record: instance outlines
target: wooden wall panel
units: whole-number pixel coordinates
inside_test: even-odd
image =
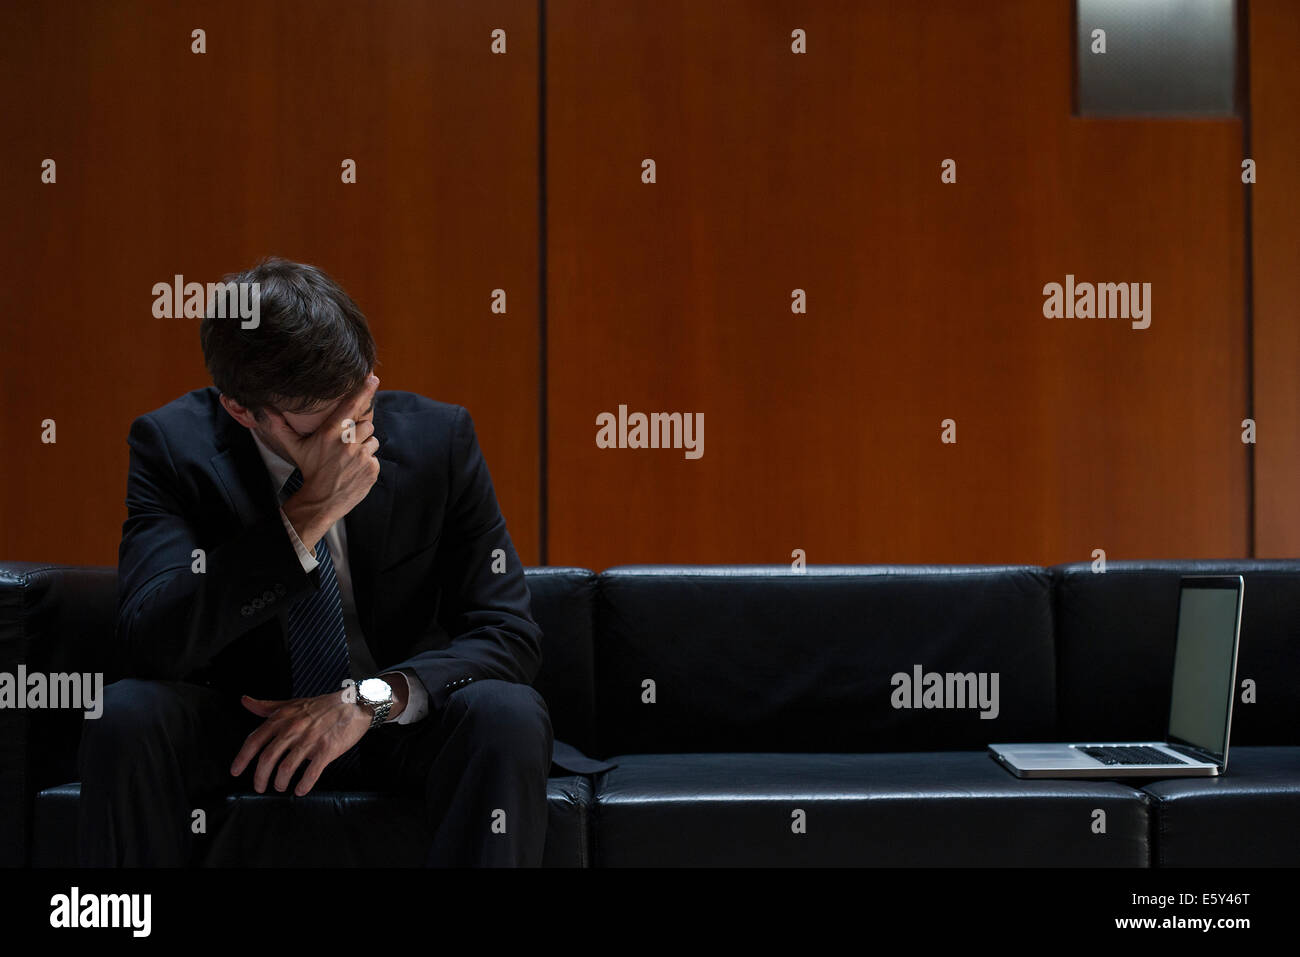
[[[1257,164],[1258,182],[1250,188],[1252,195],[1255,389],[1255,410],[1259,428],[1256,450],[1256,550],[1259,557],[1293,557],[1300,553],[1300,355],[1300,173],[1296,167],[1300,151],[1300,70],[1297,66],[1297,52],[1300,48],[1300,5],[1284,0],[1252,0],[1250,10],[1252,129],[1252,154]]]
[[[1070,115],[1070,2],[932,3],[620,2],[547,1],[549,561],[599,567],[630,561],[785,561],[799,547],[814,561],[1070,561],[1104,547],[1111,558],[1240,555],[1247,551],[1247,461],[1238,431],[1247,404],[1239,122],[1072,119]],[[339,278],[367,311],[380,342],[383,384],[465,404],[473,411],[516,542],[527,562],[541,559],[537,473],[538,5],[531,3],[16,4],[0,11],[0,71],[10,139],[0,155],[6,255],[0,555],[58,561],[113,562],[123,509],[127,426],[134,415],[206,382],[193,321],[152,319],[149,287],[177,272],[205,281],[271,252],[318,263]],[[1261,417],[1257,514],[1260,554],[1283,554],[1300,531],[1286,488],[1300,461],[1289,359],[1294,350],[1295,185],[1279,174],[1255,191],[1257,408]],[[1286,3],[1252,2],[1257,156],[1266,170],[1294,155],[1294,13]],[[1081,280],[1153,282],[1153,327],[1137,332],[1116,321],[1043,319],[1041,286],[1071,272]],[[705,455],[595,448],[595,415],[624,403],[635,411],[705,412]],[[361,163],[357,187],[337,182],[343,155]],[[509,56],[489,57],[488,34],[509,30]],[[508,316],[488,313],[489,290],[508,289]],[[59,159],[59,185],[38,183],[43,157]],[[208,30],[209,54],[189,53],[189,30]],[[59,444],[40,444],[40,419],[59,421]],[[788,52],[793,28],[809,31],[809,55]],[[791,289],[808,290],[809,315],[790,314]],[[940,420],[957,419],[958,445],[940,444]],[[939,183],[939,162],[957,159],[958,184]],[[644,157],[658,162],[658,184],[639,182]]]
[[[381,388],[407,389],[470,408],[517,548],[526,562],[538,561],[538,7],[532,0],[463,3],[236,0],[228,3],[28,2],[0,10],[0,72],[7,142],[0,152],[5,264],[0,436],[4,453],[0,555],[12,559],[114,564],[124,512],[128,427],[132,418],[208,381],[199,351],[197,320],[152,318],[152,284],[175,275],[206,283],[271,253],[320,265],[342,283],[368,316],[379,345]],[[58,160],[58,185],[40,184],[40,163],[46,156]],[[507,56],[489,55],[492,29],[508,30]],[[490,291],[507,289],[508,315],[490,313]],[[58,444],[40,444],[40,422],[56,419]],[[344,157],[359,164],[355,187],[339,182]],[[194,28],[207,30],[207,54],[189,52]]]
[[[1099,547],[1112,558],[1241,555],[1246,547],[1247,471],[1238,425],[1246,399],[1239,121],[1087,120],[1070,117],[1070,3],[1044,3],[748,2],[550,0],[548,7],[547,136],[550,561],[602,567],[623,562],[786,562],[801,547],[811,562],[1055,562],[1086,559]],[[1152,282],[1152,327],[1139,332],[1120,320],[1044,319],[1042,287],[1070,273],[1084,282]],[[692,462],[680,451],[597,448],[595,418],[623,404],[633,411],[705,412],[705,455]],[[808,290],[808,315],[791,315],[791,290]],[[790,53],[792,29],[807,30],[809,54]],[[940,184],[940,162],[957,160],[958,184]],[[940,443],[942,419],[956,419],[958,444]],[[643,159],[656,160],[658,183],[640,182]]]

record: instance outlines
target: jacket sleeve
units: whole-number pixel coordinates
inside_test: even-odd
[[[177,681],[191,676],[238,637],[276,615],[278,609],[314,586],[314,577],[305,572],[281,521],[274,512],[256,524],[236,531],[213,546],[198,539],[194,511],[205,507],[194,490],[186,490],[173,464],[164,435],[148,414],[133,421],[128,438],[130,453],[125,519],[118,560],[118,609],[114,656],[124,675]]]
[[[439,624],[451,638],[448,647],[422,652],[388,669],[413,668],[428,692],[430,709],[441,710],[452,692],[473,680],[498,679],[531,685],[540,667],[542,631],[532,618],[530,597],[521,563],[511,541],[469,413],[461,407],[451,430],[448,501],[435,569],[437,580],[429,585],[440,590]]]

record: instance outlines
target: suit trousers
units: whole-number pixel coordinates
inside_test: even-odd
[[[360,741],[358,770],[350,773],[329,765],[312,790],[369,790],[423,797],[431,839],[425,860],[427,866],[541,866],[548,816],[546,781],[552,762],[553,731],[545,701],[532,686],[495,679],[473,681],[449,695],[443,708],[407,725],[388,724],[369,730]],[[192,825],[194,808],[224,806],[224,795],[251,791],[259,754],[237,779],[229,769],[246,738],[265,720],[244,709],[236,695],[193,683],[125,678],[105,687],[102,717],[85,721],[78,758],[81,781],[77,842],[82,866],[187,866],[197,861]],[[298,770],[285,793],[290,796],[302,772]],[[273,771],[265,793],[275,794]]]

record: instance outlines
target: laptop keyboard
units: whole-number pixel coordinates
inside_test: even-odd
[[[1106,765],[1143,765],[1184,764],[1189,762],[1152,747],[1151,746],[1114,746],[1082,747],[1077,749]]]

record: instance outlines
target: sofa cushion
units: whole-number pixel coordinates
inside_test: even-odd
[[[116,615],[116,569],[111,566],[79,566],[0,561],[0,671],[14,673],[20,663],[30,672],[103,672],[105,686],[120,677],[109,666],[109,654]],[[546,700],[555,737],[593,754],[594,701],[591,634],[595,573],[584,569],[546,567],[525,569],[535,618],[543,630],[543,662],[535,685]],[[0,865],[19,866],[27,859],[29,795],[78,777],[76,761],[83,717],[81,711],[0,709],[0,818],[10,823],[0,830]]]
[[[1230,745],[1291,745],[1300,726],[1300,681],[1296,681],[1297,647],[1300,643],[1300,561],[1109,562],[1105,573],[1094,573],[1088,563],[1053,567],[1056,589],[1058,694],[1063,740],[1125,740],[1162,739],[1167,733],[1180,577],[1184,575],[1242,575],[1244,579],[1243,614]],[[1242,701],[1242,683],[1248,679],[1256,683],[1257,702]]]
[[[1148,785],[1143,789],[1155,799],[1153,809],[1156,825],[1156,866],[1181,867],[1246,867],[1267,866],[1294,867],[1300,863],[1300,746],[1230,746],[1226,774],[1215,778],[1171,779]]]
[[[1138,790],[1112,782],[1021,780],[1004,771],[984,752],[938,752],[911,754],[671,754],[619,755],[617,768],[597,776],[594,866],[1145,866],[1150,862],[1148,798]],[[806,814],[806,833],[793,833],[794,811]],[[1105,811],[1103,834],[1094,830],[1097,810]]]
[[[106,654],[115,616],[116,596],[116,569],[8,561],[0,563],[0,672],[15,675],[20,664],[30,673],[105,673],[105,683],[114,680]],[[76,777],[75,760],[84,712],[77,710],[0,708],[0,821],[7,822],[0,829],[0,866],[19,866],[26,860],[30,795],[42,787]]]
[[[799,574],[784,566],[624,566],[601,573],[596,609],[598,749],[601,754],[700,752],[868,752],[982,748],[990,742],[1048,740],[1055,735],[1055,688],[1050,580],[1045,570],[1029,567],[811,567]],[[985,676],[990,700],[996,675],[997,712],[968,700],[965,707],[895,707],[918,701],[894,675],[905,675],[910,685],[916,668],[925,674]],[[954,703],[964,683],[955,680],[943,703]],[[648,682],[653,682],[654,703],[648,703]]]
[[[104,685],[122,677],[106,667],[116,616],[116,569],[110,566],[51,566],[34,563],[7,562],[0,566],[0,658],[11,672],[19,661],[26,663],[29,672],[105,672]],[[591,754],[594,747],[594,710],[592,620],[596,575],[588,569],[549,567],[525,567],[534,618],[543,630],[542,663],[535,685],[547,703],[555,737]],[[77,778],[76,759],[82,713],[73,711],[18,712],[0,709],[0,747],[9,748],[24,738],[18,723],[30,728],[32,779],[37,790]]]
[[[247,793],[227,796],[221,820],[213,822],[205,843],[196,842],[197,862],[209,867],[300,866],[421,867],[432,835],[425,823],[419,800],[370,792],[332,791],[299,796]],[[592,794],[590,781],[584,776],[553,777],[547,780],[549,815],[543,867],[584,867],[589,866],[589,835]],[[80,785],[69,784],[43,790],[36,799],[32,864],[37,867],[76,867],[76,816]]]

